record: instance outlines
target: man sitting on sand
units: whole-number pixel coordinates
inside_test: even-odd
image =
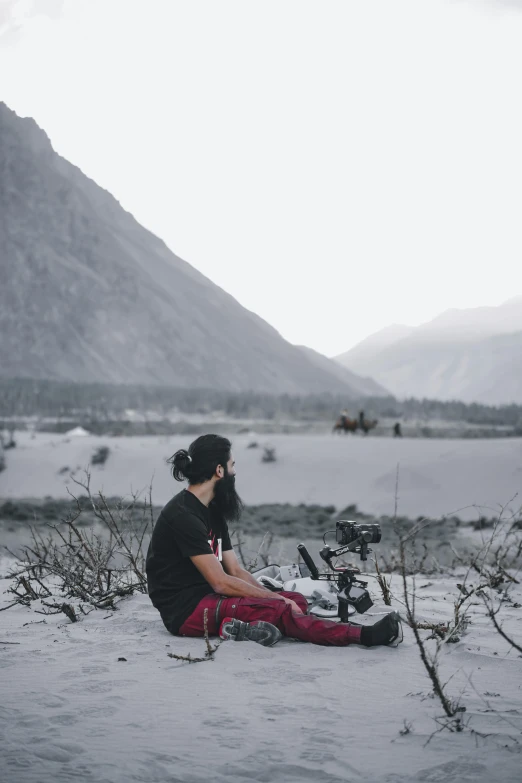
[[[399,614],[392,612],[373,625],[364,627],[320,618],[307,614],[307,600],[302,594],[290,592],[272,592],[262,587],[250,573],[241,567],[231,545],[227,522],[239,520],[243,505],[235,489],[235,467],[229,439],[209,434],[198,437],[187,450],[179,450],[169,460],[174,478],[179,481],[188,480],[189,486],[173,497],[162,510],[153,530],[146,563],[149,595],[154,606],[159,610],[165,627],[173,634],[201,637],[205,634],[205,609],[208,634],[238,641],[251,640],[266,646],[274,645],[283,635],[320,645],[344,646],[354,643],[369,646],[390,644],[398,639],[401,632]]]

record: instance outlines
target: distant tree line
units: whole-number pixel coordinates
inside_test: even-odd
[[[166,417],[174,410],[188,414],[198,413],[203,415],[218,411],[234,418],[255,418],[268,419],[287,418],[304,421],[332,421],[344,407],[355,417],[360,409],[369,417],[383,417],[406,421],[410,419],[441,420],[486,425],[522,427],[522,405],[489,406],[476,403],[468,404],[457,401],[444,402],[427,399],[408,399],[400,402],[391,396],[380,397],[351,398],[347,395],[326,393],[299,396],[286,394],[274,395],[252,391],[238,392],[202,388],[198,389],[157,386],[125,385],[25,379],[0,379],[0,418],[36,416],[56,418],[81,416],[89,420],[108,421],[125,416],[125,411],[130,409]]]

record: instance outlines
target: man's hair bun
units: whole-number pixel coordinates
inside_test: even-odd
[[[186,449],[179,449],[168,461],[172,466],[172,475],[178,482],[190,478],[190,467],[192,460],[191,456]]]

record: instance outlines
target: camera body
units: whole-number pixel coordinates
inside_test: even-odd
[[[342,546],[351,544],[353,542],[358,540],[367,544],[372,543],[377,543],[381,541],[381,529],[379,523],[366,524],[368,523],[359,523],[347,520],[339,520],[336,524],[336,542]]]

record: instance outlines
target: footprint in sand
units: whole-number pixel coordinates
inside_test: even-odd
[[[45,694],[39,694],[35,695],[34,700],[36,704],[45,708],[54,709],[66,706],[67,700],[57,694],[51,693],[47,693]],[[30,698],[33,694],[29,693],[28,695]]]
[[[18,748],[15,750],[2,750],[2,761],[5,768],[7,770],[11,768],[18,770],[27,769],[34,766],[34,761],[26,756],[21,756]]]
[[[101,694],[107,694],[111,692],[113,686],[111,682],[101,681],[89,681],[91,682],[78,683],[68,686],[62,689],[62,693],[75,694],[79,694],[87,692]]]
[[[86,675],[93,675],[104,674],[109,672],[109,668],[107,666],[95,665],[85,665],[80,668],[69,671],[62,674],[62,679],[66,680],[75,679],[81,674]]]
[[[46,744],[42,747],[32,748],[32,753],[38,758],[51,761],[62,762],[67,762],[72,760],[78,755],[86,751],[83,746],[76,743],[61,742],[59,743]]]
[[[0,722],[5,722],[7,723],[13,720],[17,715],[21,714],[20,710],[17,710],[13,708],[7,708],[0,705]]]
[[[326,783],[345,783],[349,779],[359,779],[360,773],[348,763],[344,764],[345,772],[342,777],[330,774],[323,769],[313,769],[297,764],[288,764],[269,757],[264,751],[248,757],[242,761],[241,767],[234,765],[229,765],[226,769],[220,768],[220,772],[229,779],[233,779],[235,775],[242,778],[246,764],[248,765],[249,773],[249,779],[253,781],[285,781],[285,783],[300,783],[307,781]],[[346,774],[350,774],[354,777],[348,778]]]
[[[141,783],[162,783],[166,781],[174,783],[181,780],[176,773],[179,771],[180,761],[176,756],[167,756],[164,754],[158,754],[157,757],[153,754],[148,754],[148,758],[146,762],[138,761],[134,766],[132,770],[127,773],[126,780],[130,782],[134,781]]]
[[[76,778],[81,782],[89,779],[90,778],[94,780],[100,780],[95,775],[95,773],[91,767],[83,764],[78,764],[75,762],[73,767],[61,770],[63,772],[58,772],[56,777],[57,779],[66,781],[72,778]]]
[[[301,751],[300,758],[304,761],[310,762],[310,763],[323,765],[328,762],[332,760],[332,753],[326,744],[326,749],[320,750],[316,750],[308,748]],[[326,742],[323,738],[322,743]]]
[[[321,676],[320,671],[316,670],[313,674],[309,673],[302,673],[296,670],[289,670],[289,666],[277,666],[257,668],[248,674],[254,677],[251,682],[264,684],[268,681],[277,682],[278,686],[282,686],[291,683],[306,683],[316,679]],[[330,670],[322,670],[324,672],[331,673]]]
[[[27,715],[18,719],[14,724],[24,729],[37,729],[42,726],[42,718],[39,716],[27,716]]]
[[[222,716],[219,721],[219,730],[223,729],[227,729],[240,732],[244,729],[245,725],[245,721],[233,718],[227,718],[226,716]],[[201,722],[203,725],[213,727],[211,728],[216,728],[216,722],[211,720],[205,720]]]
[[[108,673],[110,671],[109,667],[102,665],[84,665],[81,669],[82,674],[96,675]]]
[[[78,718],[76,714],[72,713],[61,713],[56,715],[49,717],[48,719],[49,723],[59,726],[64,725],[73,725],[78,722]]]
[[[473,783],[483,775],[488,769],[482,764],[472,762],[455,760],[418,771],[414,776],[405,777],[393,774],[387,778],[387,783]]]
[[[62,689],[62,693],[68,693],[72,694],[88,692],[95,693],[108,694],[115,688],[126,688],[135,685],[135,681],[127,679],[128,680],[92,680],[89,682],[84,683],[84,682],[74,684]]]
[[[295,713],[295,707],[291,706],[285,706],[284,704],[274,705],[270,704],[263,708],[263,714],[271,716],[283,716]]]
[[[119,698],[117,697],[111,697],[111,704],[97,704],[87,707],[81,708],[77,711],[79,716],[89,718],[101,718],[114,716],[118,711],[118,707],[112,703]]]

